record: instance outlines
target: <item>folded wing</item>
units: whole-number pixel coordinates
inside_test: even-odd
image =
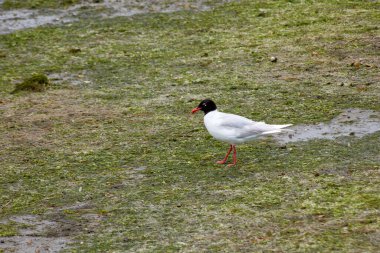
[[[259,135],[273,134],[281,132],[281,129],[286,127],[291,126],[291,124],[283,125],[275,125],[267,124],[264,122],[257,122],[238,115],[230,114],[225,114],[221,122],[220,126],[226,128],[227,128],[231,131],[235,132],[235,136],[238,138],[246,138],[255,137]]]

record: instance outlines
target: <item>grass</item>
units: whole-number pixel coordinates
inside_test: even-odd
[[[234,169],[214,164],[227,151],[227,145],[214,140],[206,133],[200,116],[190,117],[190,111],[205,97],[213,98],[222,110],[273,123],[311,124],[330,120],[346,107],[380,110],[379,69],[379,4],[367,1],[244,1],[222,5],[209,12],[182,12],[142,15],[101,20],[89,19],[66,25],[35,28],[0,36],[0,108],[1,118],[0,166],[2,171],[0,179],[0,220],[14,215],[37,214],[45,217],[52,211],[79,203],[90,203],[91,207],[87,212],[101,217],[99,225],[89,233],[84,230],[74,231],[75,241],[69,251],[164,252],[250,252],[269,251],[302,252],[379,252],[380,133],[358,139],[352,136],[340,141],[317,140],[303,143],[293,143],[284,148],[267,139],[238,147],[239,164]],[[33,73],[45,73],[55,85],[42,93],[26,93],[10,94],[17,82],[29,77]],[[64,213],[72,220],[86,227],[80,212],[73,211]],[[13,226],[4,226],[0,231],[1,236],[17,234]],[[270,61],[271,55],[278,58],[276,64]]]

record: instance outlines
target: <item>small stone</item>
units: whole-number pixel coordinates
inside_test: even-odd
[[[81,52],[81,49],[79,48],[71,48],[67,51],[70,53],[75,54]]]
[[[368,87],[366,85],[360,84],[356,86],[356,89],[359,91],[364,91],[368,90]]]
[[[126,185],[122,184],[115,184],[110,187],[113,189],[121,189]]]
[[[267,10],[263,9],[259,9],[259,14],[258,12],[257,17],[266,17],[268,14]]]
[[[351,66],[356,67],[354,68],[359,69],[361,65],[361,62],[359,61],[355,61],[351,63]]]
[[[277,60],[277,57],[273,56],[271,58],[270,56],[270,61],[273,62],[277,62],[278,58]]]

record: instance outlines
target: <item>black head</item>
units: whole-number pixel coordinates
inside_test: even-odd
[[[201,101],[198,107],[194,108],[192,111],[192,113],[195,113],[200,110],[204,112],[206,115],[209,112],[213,111],[217,109],[216,105],[213,101],[209,99],[204,99],[206,100]]]

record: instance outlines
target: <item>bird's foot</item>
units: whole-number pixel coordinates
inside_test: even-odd
[[[232,163],[227,165],[229,167],[231,167],[236,165],[236,163]]]
[[[226,162],[226,160],[221,160],[216,162],[218,164],[225,164]]]

